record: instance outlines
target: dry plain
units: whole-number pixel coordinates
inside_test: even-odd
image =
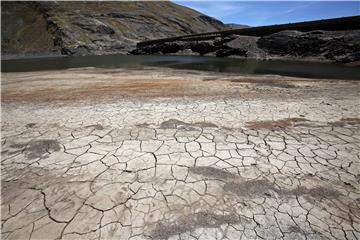
[[[244,75],[152,68],[138,70],[85,68],[56,71],[13,73],[2,73],[1,92],[1,203],[2,239],[236,239],[360,239],[360,81],[323,80],[283,77],[272,75]]]

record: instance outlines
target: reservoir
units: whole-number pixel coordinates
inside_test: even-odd
[[[99,68],[117,68],[140,69],[148,67],[163,67],[179,69],[192,70],[213,71],[217,72],[247,74],[271,74],[295,77],[330,79],[360,80],[360,68],[347,66],[339,64],[302,61],[274,60],[265,60],[225,58],[198,56],[160,56],[152,55],[138,56],[116,55],[104,55],[102,56],[86,56],[64,57],[52,57],[30,58],[6,60],[1,61],[2,72],[19,72],[49,70],[58,70],[72,68],[94,67]]]

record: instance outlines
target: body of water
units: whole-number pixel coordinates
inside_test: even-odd
[[[111,55],[104,55],[102,56],[89,56],[67,57],[31,58],[25,59],[3,60],[1,62],[2,72],[18,72],[48,70],[56,70],[72,68],[88,67],[109,68],[119,68],[140,69],[146,67],[166,67],[180,69],[198,70],[233,73],[250,74],[272,74],[297,77],[303,77],[329,79],[337,79],[360,80],[360,68],[341,65],[339,64],[297,61],[271,60],[238,59],[230,58],[223,58],[196,56],[155,56],[151,55],[141,56]]]

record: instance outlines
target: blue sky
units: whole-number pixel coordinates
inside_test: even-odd
[[[192,8],[205,14],[216,18],[226,23],[233,23],[244,24],[252,26],[268,25],[282,23],[295,22],[347,16],[360,15],[360,1],[275,1],[208,1],[203,0],[199,1],[174,1],[175,3]]]

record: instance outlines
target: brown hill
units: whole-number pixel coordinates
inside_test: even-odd
[[[181,35],[221,30],[227,28],[222,22],[191,9],[167,1],[155,2],[60,2],[2,2],[1,6],[2,34],[1,40],[2,54],[47,54],[52,52],[73,55],[113,53],[124,53],[134,47],[137,41]]]
[[[251,26],[247,25],[233,23],[229,23],[227,24],[226,25],[227,29],[241,29],[248,28]]]

